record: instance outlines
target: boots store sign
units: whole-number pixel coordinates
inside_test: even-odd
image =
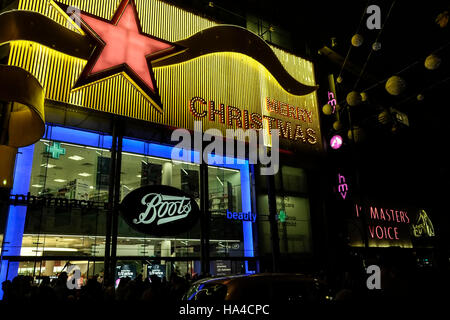
[[[120,206],[121,213],[125,221],[135,230],[149,235],[162,236],[167,236],[176,235],[190,230],[195,224],[200,216],[200,211],[198,205],[191,196],[180,190],[169,186],[157,185],[145,186],[132,191],[123,200]]]

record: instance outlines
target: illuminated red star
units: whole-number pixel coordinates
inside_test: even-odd
[[[162,106],[154,76],[151,64],[152,60],[161,59],[165,56],[171,55],[182,50],[179,46],[161,39],[144,34],[142,32],[134,1],[130,0],[123,0],[110,22],[85,13],[81,13],[81,25],[83,29],[89,36],[93,37],[96,44],[90,59],[74,87],[79,88],[105,79],[119,73],[124,74],[156,107],[162,111]]]

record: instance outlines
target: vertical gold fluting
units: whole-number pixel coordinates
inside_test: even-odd
[[[278,114],[277,117],[291,122],[294,129],[296,124],[315,129],[318,144],[316,147],[321,148],[318,106],[316,92],[303,96],[295,96],[284,90],[264,66],[244,54],[228,52],[209,54],[176,65],[154,68],[155,77],[163,106],[163,113],[157,111],[126,76],[118,74],[83,88],[74,91],[72,88],[88,61],[63,54],[39,44],[27,41],[12,41],[11,52],[8,64],[23,68],[33,74],[46,90],[46,99],[166,125],[185,128],[193,130],[193,120],[202,120],[204,130],[215,127],[224,132],[227,127],[216,118],[215,122],[208,121],[208,117],[195,119],[189,110],[188,105],[191,98],[197,96],[209,101],[214,101],[217,108],[221,104],[247,110],[249,115],[256,113],[263,115],[270,115],[265,106],[267,97],[294,106],[302,108],[311,113],[313,123],[306,123],[296,119],[289,119]],[[172,42],[184,39],[206,28],[214,26],[214,22],[158,0],[135,0],[143,32]],[[287,71],[297,80],[305,84],[315,85],[313,63],[272,46],[273,51]],[[106,19],[111,19],[122,0],[60,0],[65,4],[79,7],[82,10]],[[51,0],[20,0],[19,9],[40,12],[62,25],[70,28],[66,18],[56,10]],[[231,127],[236,128],[236,120]],[[267,120],[263,124],[267,128]]]

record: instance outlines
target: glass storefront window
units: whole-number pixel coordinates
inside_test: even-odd
[[[105,204],[108,200],[109,172],[110,152],[105,149],[43,139],[35,144],[30,184],[30,194],[33,198],[28,206],[27,215],[21,254],[25,256],[45,255],[97,255],[94,246],[104,244],[105,227]],[[75,237],[72,243],[68,240],[73,235]]]
[[[283,191],[286,192],[303,193],[307,193],[307,187],[306,174],[304,169],[286,166],[282,166],[281,175]]]
[[[14,255],[39,257],[58,256],[96,256],[95,246],[104,246],[105,238],[105,223],[106,215],[105,205],[108,199],[110,150],[111,137],[101,134],[60,127],[47,126],[44,138],[27,148],[31,172],[25,172],[17,179],[30,182],[27,186],[29,193],[22,195],[13,195],[13,199],[23,201],[9,208],[19,217],[23,210],[25,221],[23,235],[16,235],[22,238],[14,242],[15,246],[4,243],[4,251]]]
[[[121,279],[126,278],[134,279],[139,276],[143,279],[148,278],[152,279],[155,275],[161,279],[165,278],[170,281],[172,274],[188,278],[197,272],[194,271],[199,268],[200,261],[196,260],[192,261],[175,261],[147,259],[145,260],[118,260],[116,267],[116,276],[115,274],[116,282],[116,288],[120,285]]]
[[[310,223],[310,218],[309,199],[304,197],[285,196],[283,197],[277,197],[277,208],[279,208],[285,212],[285,217],[284,221],[279,221],[278,225],[280,244],[280,253],[310,253],[312,248],[311,244]]]
[[[281,166],[280,170],[275,179],[279,187],[276,198],[276,207],[278,218],[278,229],[280,252],[286,254],[300,254],[312,252],[310,213],[309,199],[308,195],[306,174],[305,169],[286,166]],[[270,254],[271,240],[269,217],[268,196],[262,192],[257,197],[258,211],[261,217],[259,225],[259,247],[262,254]]]
[[[62,272],[67,272],[69,277],[72,275],[72,270],[80,270],[80,277],[77,282],[81,286],[86,285],[88,277],[96,276],[98,281],[102,281],[103,273],[103,262],[84,260],[50,260],[37,261],[23,261],[19,262],[18,271],[18,275],[33,277],[35,284],[40,284],[44,277],[49,277],[50,281],[53,282],[58,278],[58,274]]]
[[[30,188],[31,195],[38,196],[72,200],[98,201],[103,202],[108,200],[109,171],[110,153],[108,150],[47,140],[42,140],[35,144],[35,148]]]
[[[30,166],[28,187],[30,194],[18,196],[19,200],[27,200],[13,207],[26,212],[24,230],[13,256],[33,257],[33,261],[16,262],[19,274],[30,275],[31,268],[34,276],[55,276],[69,261],[72,256],[75,261],[86,258],[85,274],[92,275],[102,272],[105,247],[105,226],[109,188],[111,136],[54,126],[47,126],[45,137],[31,147],[28,157]],[[253,256],[252,222],[236,218],[245,213],[251,221],[249,166],[232,164],[221,167],[208,165],[209,207],[211,211],[210,238],[211,274],[222,274],[229,269],[234,273],[246,272],[247,266],[245,261],[228,261],[226,257]],[[171,147],[125,138],[121,156],[120,201],[132,190],[147,185],[168,185],[182,190],[192,196],[200,207],[200,168],[199,164],[170,160]],[[167,273],[200,273],[200,221],[188,232],[172,237],[153,237],[134,231],[119,215],[119,226],[116,251],[119,258],[132,257],[155,268],[167,268]],[[66,257],[66,260],[52,260],[51,257]],[[5,252],[12,248],[5,244]]]
[[[152,150],[151,144],[139,141],[128,139],[124,139],[124,149],[129,150],[122,153],[120,196],[121,200],[131,191],[140,187],[148,185],[168,185],[180,189],[189,194],[196,200],[198,205],[200,205],[200,174],[199,165],[191,163],[176,161],[169,159],[148,155]],[[118,241],[117,250],[117,256],[124,256],[161,257],[176,257],[199,256],[200,252],[200,223],[196,224],[193,229],[176,237],[151,237],[134,230],[119,216],[119,239],[124,238],[125,242]],[[148,154],[132,153],[130,150],[147,153]]]
[[[137,188],[148,185],[168,185],[180,189],[189,194],[199,203],[200,196],[199,183],[199,165],[182,162],[161,158],[123,152],[122,157],[121,182],[120,196],[121,200],[131,191]]]
[[[280,252],[293,254],[300,253],[307,253],[311,252],[311,239],[310,220],[309,199],[304,197],[286,196],[276,196],[277,210],[278,215],[282,210],[284,213],[284,219],[278,219],[278,230],[279,236]],[[268,218],[269,212],[267,195],[262,195],[258,197],[258,209],[261,217],[259,229],[260,250],[266,251],[271,248],[271,240],[270,226]]]
[[[243,220],[239,220],[239,217],[243,218],[241,191],[241,175],[239,170],[209,166],[208,171],[209,207],[211,213],[210,230],[210,256],[243,256],[244,252],[243,243],[243,228],[242,226]]]
[[[171,155],[164,147],[127,138],[124,141],[124,150],[122,160],[120,198],[122,199],[131,191],[142,186],[159,184],[168,185],[178,188],[193,196],[200,207],[200,168],[198,164],[172,160],[156,156],[154,154]],[[210,231],[210,256],[245,256],[242,220],[227,218],[227,210],[232,213],[243,213],[241,182],[241,171],[237,169],[212,166],[208,166],[209,207],[211,214]],[[123,219],[119,217],[119,237],[135,237],[143,239],[143,246],[147,246],[147,256],[154,257],[200,257],[200,222],[190,231],[177,237],[165,238],[153,238],[137,232],[130,228]],[[116,249],[120,257],[120,244]],[[251,187],[247,184],[248,194]],[[252,255],[254,250],[249,250]],[[248,166],[241,166],[246,168],[248,171]],[[138,255],[143,255],[142,251]],[[159,149],[158,153],[155,149]]]

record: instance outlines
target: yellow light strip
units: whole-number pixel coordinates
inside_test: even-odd
[[[298,81],[305,84],[312,86],[316,84],[313,67],[313,63],[307,60],[299,58],[299,57],[285,51],[274,46],[270,46],[284,67],[288,72],[292,76]]]
[[[172,42],[183,40],[204,29],[217,25],[213,20],[206,19],[181,9],[173,5],[157,0],[135,0],[142,29],[147,34]],[[19,0],[19,10],[29,10],[39,12],[64,26],[83,34],[83,32],[71,19],[67,19],[67,15],[59,7],[53,0]],[[294,78],[303,83],[311,85],[315,85],[314,75],[310,73],[304,73],[305,67],[312,71],[312,63],[275,47],[271,47],[285,68]],[[69,6],[77,7],[81,10],[95,15],[108,20],[112,19],[113,15],[120,4],[121,0],[59,0],[59,2]]]
[[[164,39],[168,41],[173,42],[185,39],[202,30],[216,25],[216,23],[210,20],[203,18],[161,1],[157,0],[135,0],[136,5],[143,32]]]
[[[52,0],[48,0],[50,4],[50,9],[52,8],[57,11],[60,15],[62,17],[67,17],[66,20],[66,26],[67,26],[71,29],[78,32],[79,33],[83,35],[85,35],[84,31],[81,28],[74,20],[70,19],[66,12],[65,12]],[[70,27],[71,24],[71,28]]]
[[[119,74],[100,82],[91,85],[81,90],[73,91],[72,88],[85,66],[87,61],[66,55],[46,47],[29,41],[15,41],[11,43],[11,52],[8,64],[20,67],[30,72],[36,77],[46,90],[46,99],[53,100],[75,105],[81,106],[100,111],[114,113],[139,119],[150,121],[158,113],[147,98],[143,96],[129,80]]]
[[[91,13],[102,18],[110,20],[114,14],[121,1],[122,0],[89,0],[91,1],[83,0],[58,0],[59,2],[69,6],[80,8],[80,10]],[[70,27],[72,30],[72,23],[67,21],[67,15],[61,12],[61,10],[56,8],[58,6],[51,0],[20,0],[18,8],[20,10],[29,10],[38,12],[48,17],[66,27]],[[78,31],[78,28],[74,29]]]
[[[143,32],[173,42],[184,39],[204,29],[217,24],[210,20],[200,17],[169,4],[158,0],[135,0],[136,5]],[[112,18],[122,0],[58,0],[63,4],[80,8],[81,10],[108,20]],[[20,0],[19,5],[19,10],[29,10],[39,12],[45,15],[66,27],[70,26],[74,29],[73,22],[68,22],[67,15],[54,4],[53,0]],[[78,25],[75,29],[78,30]]]

